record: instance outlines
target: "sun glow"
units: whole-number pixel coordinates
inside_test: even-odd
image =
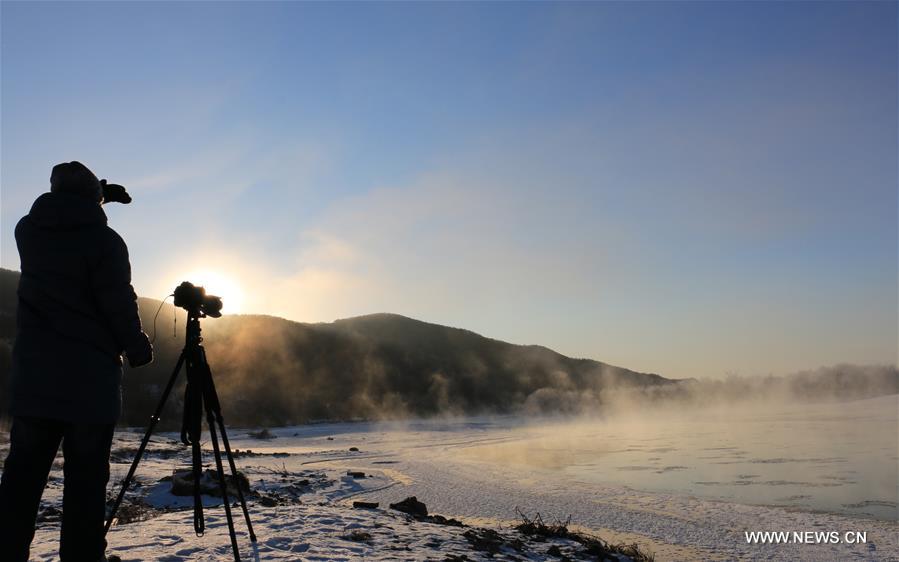
[[[233,277],[217,272],[206,270],[196,270],[181,276],[173,286],[177,286],[182,281],[189,281],[195,285],[205,287],[207,294],[215,295],[221,297],[223,301],[222,313],[227,314],[236,314],[242,311],[244,296],[240,286]]]

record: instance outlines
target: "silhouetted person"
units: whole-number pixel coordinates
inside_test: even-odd
[[[105,561],[104,518],[111,442],[121,403],[122,353],[133,367],[152,362],[153,349],[141,326],[131,275],[127,248],[121,237],[109,227],[101,205],[107,201],[131,202],[122,186],[108,185],[78,161],[56,165],[51,173],[51,190],[37,198],[30,211],[16,226],[15,235],[21,261],[21,275],[18,290],[17,335],[13,352],[10,412],[13,416],[9,451],[0,483],[0,561],[26,561],[34,534],[37,511],[52,463],[62,442],[64,462],[64,486],[60,554],[62,561]]]

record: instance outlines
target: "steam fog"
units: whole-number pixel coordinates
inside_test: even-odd
[[[639,389],[614,387],[600,393],[607,412],[618,412],[652,404],[652,411],[689,411],[700,409],[713,411],[720,409],[758,411],[808,403],[849,401],[899,393],[899,370],[893,365],[870,365],[864,366],[843,364],[798,372],[788,375],[746,376],[730,375],[722,379],[691,379],[679,381],[677,385],[648,387]]]
[[[521,473],[538,488],[553,482],[624,486],[661,493],[687,493],[697,497],[845,513],[856,516],[895,520],[897,507],[897,399],[899,372],[895,366],[838,365],[788,375],[675,381],[587,360],[567,358],[544,348],[515,346],[466,332],[391,315],[376,315],[323,324],[301,324],[264,316],[231,316],[203,322],[205,343],[229,423],[246,426],[283,425],[329,420],[370,420],[386,431],[385,445],[398,452],[407,441],[459,424],[468,427],[473,415],[486,421],[479,429],[479,442],[455,451],[452,462]],[[160,358],[153,369],[128,372],[126,412],[137,425],[152,406],[182,341],[170,336],[172,308],[165,308],[158,321]],[[177,424],[180,397],[175,395],[167,420]],[[465,509],[464,502],[447,509]]]
[[[692,497],[748,505],[776,506],[894,522],[899,514],[897,439],[897,396],[883,396],[855,401],[789,404],[752,401],[701,410],[666,408],[632,410],[603,418],[495,418],[383,424],[364,437],[365,451],[394,450],[398,466],[411,471],[409,493],[427,494],[427,486],[413,484],[417,479],[432,480],[433,460],[416,475],[414,463],[403,450],[415,442],[444,443],[435,453],[449,471],[510,488],[506,502],[527,502],[532,493],[563,499],[544,506],[544,516],[564,518],[573,513],[577,521],[600,526],[604,515],[593,508],[593,499],[600,498],[624,509],[669,514],[673,508],[658,497],[615,491],[628,490]],[[475,485],[472,493],[464,486],[457,487],[447,509],[464,511],[466,505],[481,505],[475,495],[486,493]]]
[[[228,421],[238,425],[286,425],[323,420],[380,420],[477,415],[606,417],[637,412],[642,415],[663,410],[681,411],[739,405],[751,409],[774,404],[848,400],[899,393],[899,373],[895,366],[863,366],[841,365],[785,376],[745,377],[732,376],[719,380],[669,380],[658,375],[640,373],[590,360],[569,358],[538,346],[515,346],[456,329],[433,325],[394,315],[376,315],[322,324],[301,324],[267,316],[227,316],[203,321],[204,341]],[[178,337],[172,337],[173,307],[165,306],[157,319],[157,361],[150,367],[125,373],[124,423],[141,425],[150,413],[183,344],[184,312],[179,310]],[[141,301],[145,324],[151,329],[155,301]],[[178,391],[168,404],[173,414],[180,411]],[[169,422],[177,424],[178,415],[168,415]]]

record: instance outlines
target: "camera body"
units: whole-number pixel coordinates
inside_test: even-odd
[[[221,311],[223,304],[221,297],[213,295],[207,295],[204,287],[194,285],[187,281],[183,281],[174,291],[174,304],[199,317],[207,317],[217,318],[222,315]]]

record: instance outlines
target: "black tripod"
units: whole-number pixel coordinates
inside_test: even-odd
[[[229,532],[235,561],[240,562],[239,552],[216,427],[220,432],[225,453],[235,480],[237,495],[243,511],[251,541],[255,543],[257,539],[253,530],[243,492],[237,477],[238,472],[233,459],[222,416],[221,408],[203,346],[199,319],[205,315],[198,307],[189,309],[186,332],[186,342],[140,445],[106,523],[105,530],[107,534],[157,423],[182,366],[186,363],[187,381],[181,437],[182,442],[192,447],[192,470],[194,481],[194,529],[199,537],[205,532],[205,525],[200,490],[200,483],[202,476],[202,463],[200,446],[202,411],[205,410]]]

